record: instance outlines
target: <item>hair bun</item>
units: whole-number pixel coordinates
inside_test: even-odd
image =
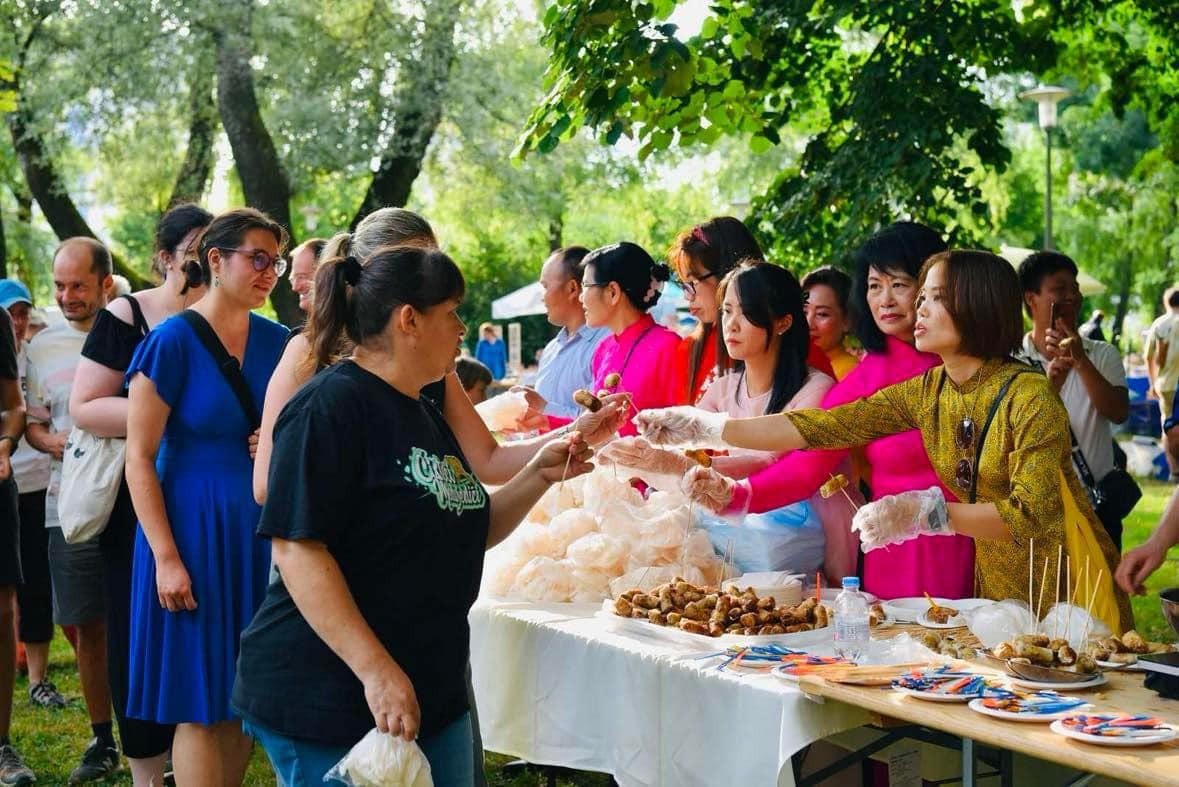
[[[666,282],[670,280],[671,276],[671,271],[669,266],[665,263],[659,262],[661,263],[655,263],[652,268],[652,277],[659,282]]]
[[[355,286],[358,282],[363,271],[363,267],[359,261],[355,256],[349,255],[340,263],[342,269],[345,282],[350,285]]]

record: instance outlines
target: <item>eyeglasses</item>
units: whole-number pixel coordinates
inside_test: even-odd
[[[697,277],[695,281],[690,281],[680,278],[676,280],[678,284],[688,296],[695,297],[697,292],[697,288],[700,283],[716,276],[714,272],[709,272],[701,276]]]
[[[258,272],[263,272],[268,268],[273,266],[275,274],[280,277],[284,275],[288,266],[287,260],[279,255],[272,255],[262,249],[249,249],[222,247],[220,251],[239,253],[248,257],[254,270]]]
[[[974,421],[969,415],[961,419],[956,425],[954,434],[955,444],[958,449],[973,454],[977,430]],[[963,490],[969,491],[974,477],[974,460],[971,456],[960,458],[956,466],[955,479],[956,486]]]

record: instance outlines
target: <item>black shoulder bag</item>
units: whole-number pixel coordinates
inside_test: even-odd
[[[223,376],[233,391],[249,424],[251,432],[258,429],[261,423],[261,418],[248,385],[238,361],[229,354],[207,321],[198,313],[190,309],[179,312],[179,317],[189,324],[206,350],[210,353]]]
[[[1075,435],[1070,423],[1069,430],[1072,458],[1095,511],[1102,523],[1119,523],[1129,515],[1142,496],[1142,491],[1132,476],[1123,468],[1115,467],[1099,480],[1094,477]],[[1043,365],[1036,360],[1032,363],[1043,372]]]

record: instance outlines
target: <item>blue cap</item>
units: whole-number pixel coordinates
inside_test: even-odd
[[[860,585],[860,579],[855,576],[842,578],[842,587],[846,589],[849,588],[858,588]]]
[[[0,307],[9,308],[16,303],[23,302],[33,306],[30,292],[26,286],[19,281],[12,279],[2,279],[0,282]]]

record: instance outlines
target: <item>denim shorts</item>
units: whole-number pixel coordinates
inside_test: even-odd
[[[259,742],[265,751],[283,787],[321,787],[324,783],[324,776],[351,750],[351,745],[326,745],[285,736],[256,723],[243,721],[242,726],[244,733]],[[419,738],[418,743],[430,764],[434,784],[438,787],[472,787],[474,780],[472,753],[472,732],[470,715],[466,714],[436,734],[427,738]]]

